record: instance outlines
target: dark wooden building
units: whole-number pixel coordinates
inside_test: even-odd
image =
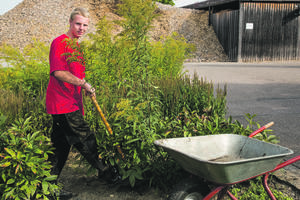
[[[187,8],[202,9],[208,9],[210,14],[209,22],[213,27],[218,38],[230,60],[235,61],[249,62],[254,61],[285,61],[300,60],[300,4],[300,0],[206,0],[186,6]]]

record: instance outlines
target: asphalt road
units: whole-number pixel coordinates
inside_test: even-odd
[[[185,63],[184,70],[188,70],[187,74],[197,73],[201,77],[213,82],[215,86],[227,84],[227,102],[228,110],[227,115],[232,116],[234,120],[239,120],[242,124],[247,125],[244,114],[248,113],[252,115],[256,114],[255,120],[264,125],[272,121],[275,123],[271,128],[278,137],[280,141],[279,145],[287,147],[293,150],[294,154],[285,158],[289,158],[300,155],[300,62],[296,63],[274,63],[256,64],[234,63]],[[291,167],[300,169],[300,160]]]

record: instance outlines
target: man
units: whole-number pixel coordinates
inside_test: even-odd
[[[72,144],[77,149],[92,166],[98,170],[100,174],[108,169],[98,157],[96,140],[95,135],[91,132],[87,123],[83,119],[84,112],[82,100],[82,89],[84,89],[88,95],[93,96],[95,95],[95,90],[90,84],[85,81],[85,68],[83,58],[78,56],[79,61],[68,61],[68,56],[64,53],[71,53],[75,51],[71,47],[67,45],[66,39],[78,39],[86,33],[89,22],[89,14],[84,8],[75,8],[70,16],[68,32],[54,39],[51,45],[49,58],[50,62],[50,78],[47,90],[46,99],[46,105],[47,113],[51,114],[53,119],[53,129],[51,135],[51,140],[55,148],[54,152],[55,158],[53,165],[52,174],[59,176],[66,162]],[[67,195],[72,195],[68,193]]]

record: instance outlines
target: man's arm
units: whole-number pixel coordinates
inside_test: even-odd
[[[84,79],[80,79],[68,71],[54,71],[53,74],[54,78],[55,77],[59,80],[65,82],[78,86],[83,86],[84,82],[85,82]]]
[[[80,79],[68,71],[54,71],[53,74],[54,77],[61,81],[69,83],[77,86],[81,86],[83,88],[88,92],[92,94],[95,92],[95,89],[88,83],[83,79]]]

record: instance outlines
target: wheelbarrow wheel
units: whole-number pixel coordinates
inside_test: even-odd
[[[182,181],[179,184],[175,185],[174,189],[170,192],[170,194],[167,199],[168,200],[202,200],[209,192],[209,187],[205,184],[203,183],[198,180],[189,178]]]

